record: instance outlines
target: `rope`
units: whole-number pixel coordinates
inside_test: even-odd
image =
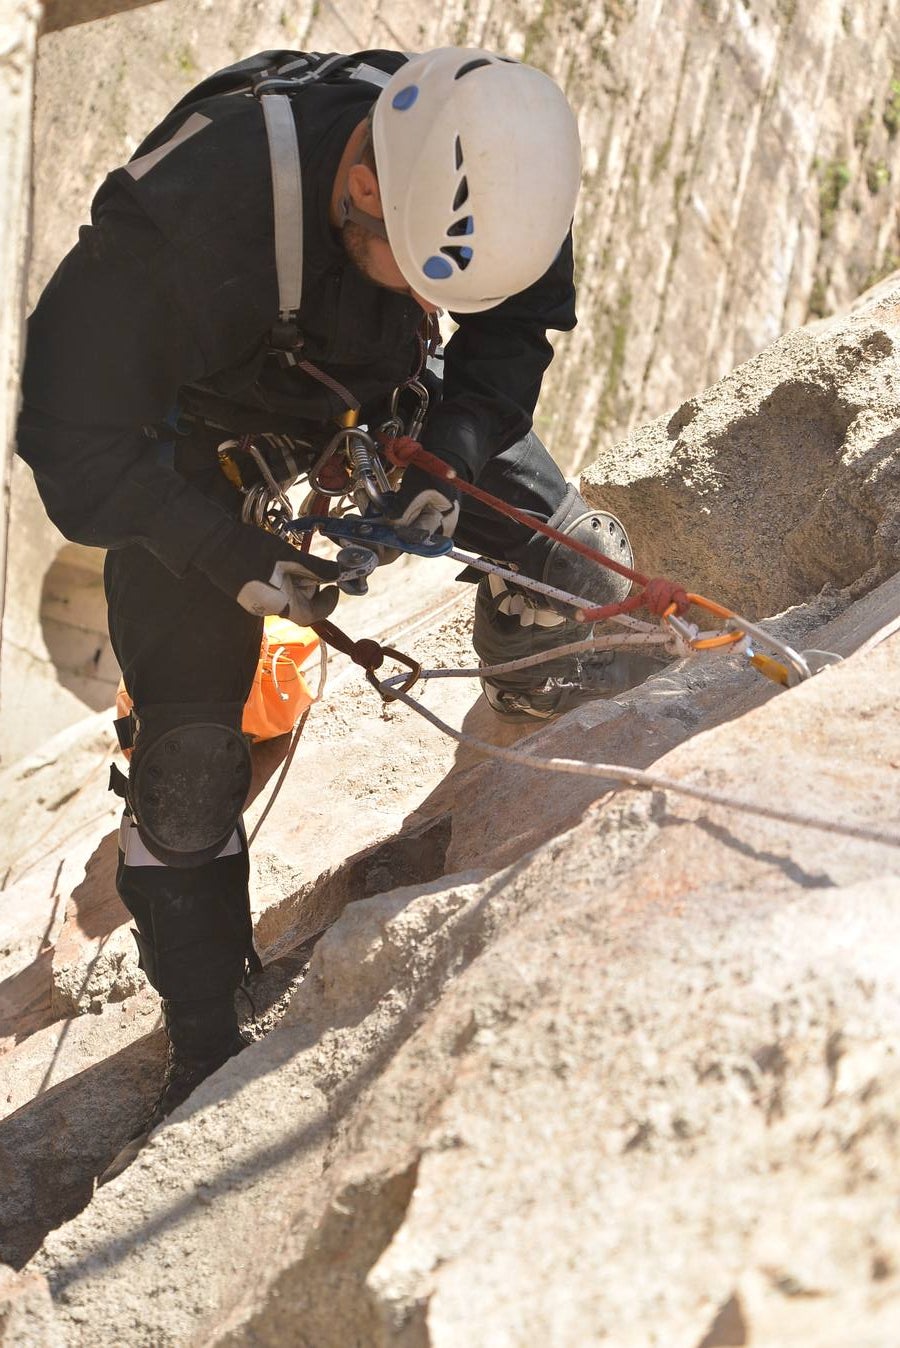
[[[567,643],[536,654],[499,664],[465,668],[443,669],[422,669],[419,674],[419,680],[443,678],[483,677],[504,675],[540,665],[566,656],[597,651],[617,650],[627,648],[667,645],[673,640],[669,634],[659,631],[631,635],[613,635]],[[407,678],[406,674],[383,679],[384,686],[392,688],[395,683],[403,685]]]
[[[311,708],[307,707],[303,713],[296,727],[283,764],[274,788],[264,808],[247,840],[248,849],[253,845],[280,792],[294,758],[301,737],[309,716]]]
[[[385,440],[383,449],[390,462],[401,468],[413,463],[431,476],[452,484],[456,489],[529,529],[551,539],[643,587],[641,591],[618,603],[585,609],[578,614],[581,621],[596,622],[645,606],[660,617],[674,605],[678,614],[685,612],[689,606],[687,594],[682,585],[664,578],[652,579],[536,518],[532,515],[507,503],[460,477],[456,471],[408,436]]]
[[[283,786],[295,755],[312,706],[321,701],[326,687],[328,672],[327,646],[323,640],[319,642],[319,679],[317,688],[310,705],[303,713],[294,730],[292,739],[278,778],[267,802],[247,840],[248,850],[255,841]]]
[[[740,799],[718,791],[642,770],[604,763],[597,764],[563,758],[543,758],[488,743],[450,726],[401,689],[390,689],[390,696],[410,707],[446,735],[486,756],[543,771],[566,773],[616,781],[635,787],[671,791],[715,805],[786,823],[895,847],[900,847],[900,832],[847,823],[816,814],[780,809]]]
[[[495,575],[520,588],[524,588],[547,597],[574,608],[582,613],[590,608],[590,603],[587,599],[530,577],[509,568],[452,547],[445,555],[451,559],[488,574]],[[646,627],[640,620],[624,618],[620,615],[610,615],[611,619],[620,621],[626,624],[638,624]]]

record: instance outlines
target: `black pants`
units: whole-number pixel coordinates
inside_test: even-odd
[[[139,718],[143,708],[177,707],[179,719],[216,720],[237,729],[258,661],[262,624],[195,570],[179,579],[143,547],[133,546],[107,554],[105,576],[112,645]],[[188,870],[163,866],[140,855],[136,865],[121,851],[116,887],[136,922],[143,968],[161,995],[175,1000],[219,996],[237,987],[251,949],[247,857],[233,852]],[[488,463],[478,485],[546,522],[567,493],[565,480],[537,436],[532,433]],[[456,539],[463,548],[499,559],[521,560],[524,570],[537,574],[532,533],[463,495]],[[183,470],[196,485],[238,513],[241,496],[225,480],[213,458],[193,455],[193,468]]]

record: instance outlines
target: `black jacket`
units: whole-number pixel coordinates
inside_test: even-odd
[[[108,549],[140,542],[179,575],[222,519],[222,509],[168,467],[142,428],[161,423],[179,404],[235,431],[277,429],[298,434],[330,424],[346,404],[322,383],[276,361],[267,340],[278,310],[269,154],[261,108],[251,95],[228,95],[179,105],[139,148],[131,162],[108,177],[93,202],[92,221],[51,279],[29,323],[17,449],[31,466],[48,513],[66,537]],[[418,367],[422,311],[414,301],[371,284],[353,267],[328,222],[332,184],[347,138],[377,97],[378,87],[337,74],[294,95],[304,194],[303,296],[300,317],[304,356],[349,389],[365,408],[378,405]],[[459,327],[447,345],[443,400],[429,420],[425,444],[474,479],[487,460],[527,432],[551,352],[546,329],[569,330],[575,322],[570,238],[546,275],[528,290],[485,313],[456,316]],[[209,119],[196,134],[154,159],[190,114]],[[405,58],[396,52],[360,53],[360,59],[392,73]]]

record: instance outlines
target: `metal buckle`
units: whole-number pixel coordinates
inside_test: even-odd
[[[391,647],[381,647],[382,654],[407,667],[410,671],[403,683],[399,685],[399,691],[405,693],[409,691],[420,678],[422,671],[421,663]],[[376,676],[373,669],[367,669],[365,675],[366,679],[376,690],[386,703],[397,699],[394,694],[386,689],[382,682]]]

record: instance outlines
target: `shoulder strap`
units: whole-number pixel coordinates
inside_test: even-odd
[[[288,350],[299,344],[297,324],[302,294],[303,234],[303,203],[299,148],[290,95],[336,71],[340,66],[350,66],[349,77],[384,87],[390,78],[389,74],[363,62],[352,64],[353,58],[336,54],[327,57],[311,54],[292,59],[274,70],[267,70],[252,83],[252,92],[261,104],[269,147],[273,193],[276,266],[278,290],[279,318],[271,333],[272,345],[279,350]]]
[[[270,157],[274,210],[274,227],[279,316],[277,330],[273,330],[273,343],[280,346],[283,341],[292,346],[291,337],[295,334],[302,293],[303,221],[303,201],[299,151],[293,114],[289,98],[284,93],[266,92],[260,99],[265,122]]]

